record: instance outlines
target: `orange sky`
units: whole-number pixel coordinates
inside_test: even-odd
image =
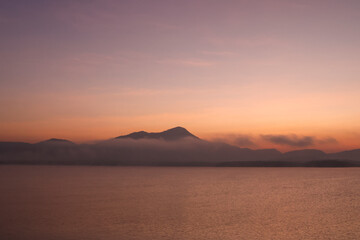
[[[275,0],[253,1],[158,1],[154,2],[120,1],[96,1],[80,3],[65,0],[60,3],[37,1],[8,2],[0,9],[0,24],[3,34],[0,43],[0,141],[23,141],[34,142],[53,137],[69,139],[78,142],[106,139],[134,131],[160,131],[177,126],[182,126],[201,138],[225,141],[242,147],[259,148],[276,148],[284,151],[302,148],[318,148],[329,152],[360,147],[360,68],[360,30],[358,26],[360,1],[295,1]],[[269,137],[282,137],[286,142],[273,142]],[[309,143],[302,144],[307,139]]]

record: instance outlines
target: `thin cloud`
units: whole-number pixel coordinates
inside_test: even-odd
[[[218,56],[230,56],[235,54],[233,52],[225,51],[201,51],[201,54],[205,55]]]
[[[156,28],[162,30],[172,30],[180,28],[178,25],[165,23],[161,22],[156,22],[152,21],[154,22],[146,22],[146,23],[148,26]]]
[[[194,67],[207,67],[212,66],[216,64],[215,62],[198,59],[168,59],[164,60],[156,61],[159,63],[169,64],[178,65],[182,65]]]
[[[212,44],[219,46],[228,46],[247,47],[251,47],[272,46],[280,46],[286,44],[283,40],[276,37],[268,36],[259,37],[253,38],[245,38],[223,37],[225,36],[219,37],[218,36],[210,39],[208,41]]]

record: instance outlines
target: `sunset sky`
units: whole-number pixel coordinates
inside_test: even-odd
[[[167,1],[107,0],[78,1],[24,0],[5,0],[0,2],[0,141],[19,141],[34,142],[53,137],[68,139],[77,142],[83,142],[110,138],[136,131],[160,131],[177,126],[183,126],[195,135],[208,140],[225,141],[242,147],[257,148],[276,148],[283,151],[306,148],[318,148],[329,152],[356,148],[360,147],[360,0],[239,0],[235,1],[191,0]]]

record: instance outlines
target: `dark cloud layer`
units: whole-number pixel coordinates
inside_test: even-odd
[[[323,139],[316,141],[320,144],[336,144],[339,142],[334,138],[330,137],[328,138]]]
[[[286,145],[296,147],[306,147],[314,145],[315,141],[315,138],[311,136],[304,136],[300,137],[296,135],[261,135],[261,138],[267,141],[271,142],[275,144],[282,145]]]
[[[313,136],[299,136],[295,134],[283,134],[285,135],[277,134],[266,134],[255,136],[243,134],[230,134],[226,135],[219,137],[211,140],[214,142],[222,142],[226,143],[240,147],[256,147],[260,145],[258,141],[264,140],[272,143],[278,145],[288,146],[295,147],[308,147],[313,146],[319,144],[336,144],[338,143],[337,139],[330,137],[324,138],[320,138]]]

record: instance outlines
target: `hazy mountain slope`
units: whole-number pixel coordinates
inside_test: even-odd
[[[352,150],[344,151],[336,153],[328,154],[328,157],[331,159],[344,159],[360,161],[360,149],[356,149]]]
[[[313,149],[306,149],[302,150],[298,150],[287,152],[283,154],[283,158],[287,160],[294,160],[298,161],[313,160],[325,159],[327,156],[324,152],[319,150]]]

